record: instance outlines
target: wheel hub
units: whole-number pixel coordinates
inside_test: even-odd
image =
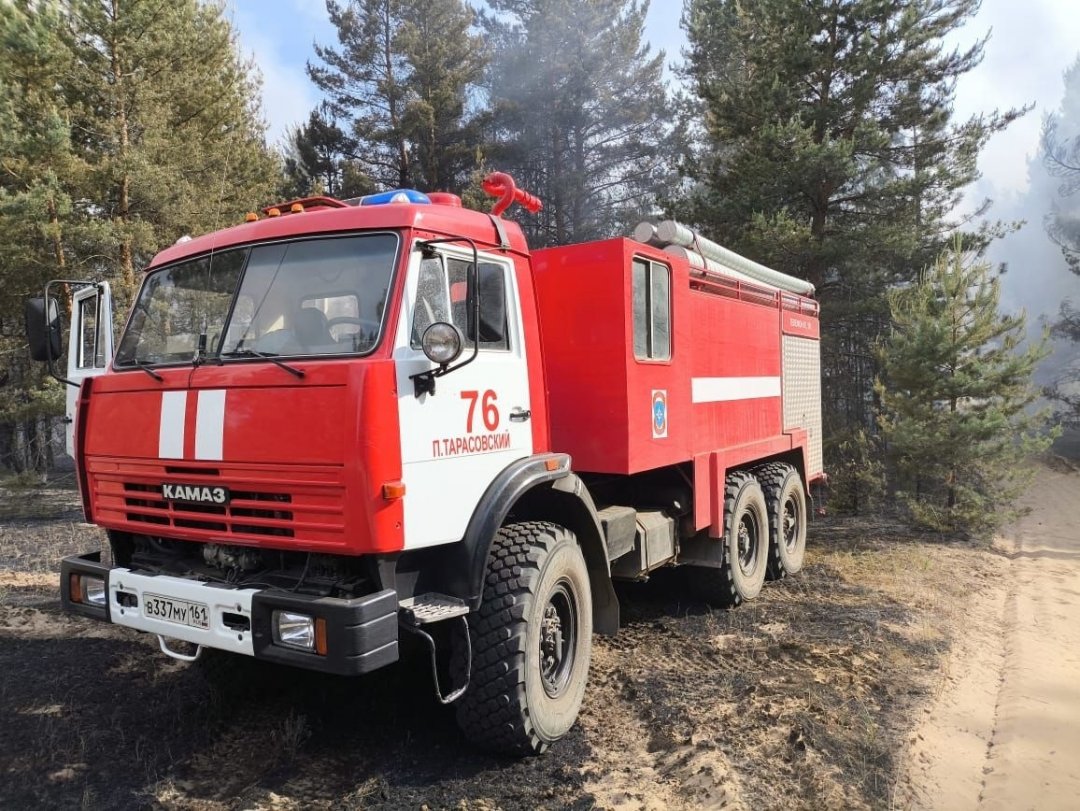
[[[785,500],[783,515],[783,536],[785,547],[790,551],[794,551],[797,545],[798,531],[798,523],[797,508],[792,499]]]
[[[740,521],[737,536],[739,565],[742,571],[748,575],[752,574],[755,566],[757,553],[757,536],[756,529],[750,517],[746,516]]]
[[[576,615],[575,601],[566,584],[561,581],[554,590],[544,610],[540,628],[539,652],[541,676],[545,691],[553,698],[561,694],[569,681],[574,662]]]

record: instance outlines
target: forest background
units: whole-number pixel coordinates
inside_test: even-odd
[[[686,45],[678,55],[659,52],[645,39],[648,4],[635,0],[361,0],[326,3],[330,34],[313,42],[305,71],[318,100],[307,119],[269,143],[259,69],[240,49],[230,8],[197,0],[0,0],[0,465],[12,474],[42,475],[54,465],[63,389],[28,360],[22,303],[50,278],[109,279],[124,309],[153,253],[178,239],[240,221],[245,213],[280,199],[321,192],[345,198],[400,186],[456,192],[472,207],[486,207],[478,182],[489,170],[507,171],[546,203],[539,215],[515,214],[534,247],[626,234],[643,217],[674,216],[734,250],[816,284],[822,307],[826,467],[832,476],[831,505],[862,511],[898,499],[918,521],[941,528],[984,531],[1021,482],[1013,477],[1016,456],[1046,444],[1053,424],[1074,424],[1078,409],[1075,290],[1080,231],[1080,60],[1060,65],[1066,88],[1058,110],[986,109],[968,117],[956,114],[956,85],[978,67],[988,45],[983,32],[967,37],[979,0],[687,0],[680,17]],[[1028,189],[997,206],[978,195],[979,156],[996,134],[1040,114],[1045,128],[1038,155],[994,156],[1027,165]],[[940,325],[950,318],[963,329],[943,355]],[[1040,393],[1057,411],[1051,420],[1038,414]],[[1043,329],[1053,330],[1053,346],[1039,343]],[[1024,320],[1019,305],[1045,317]],[[969,456],[964,466],[939,462]],[[949,281],[969,279],[949,294]]]

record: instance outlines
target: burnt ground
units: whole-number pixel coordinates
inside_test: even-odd
[[[363,679],[349,680],[249,664],[219,670],[176,662],[159,653],[155,639],[60,613],[56,577],[61,556],[101,548],[100,531],[83,525],[76,492],[54,485],[46,490],[0,490],[0,808],[336,809],[447,808],[889,808],[906,737],[932,688],[969,596],[1000,581],[1003,559],[977,547],[910,533],[888,522],[830,518],[813,523],[807,568],[797,577],[768,585],[756,602],[733,611],[714,611],[685,597],[677,573],[620,589],[624,623],[618,637],[595,639],[590,684],[580,721],[568,737],[543,756],[517,761],[480,754],[461,742],[451,712],[436,703],[423,659],[414,657]]]

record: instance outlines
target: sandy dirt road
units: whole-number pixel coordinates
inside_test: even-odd
[[[1080,807],[1080,473],[1043,469],[1024,501],[1033,510],[1003,534],[996,547],[1009,561],[1000,589],[982,594],[970,611],[967,631],[949,658],[944,689],[927,709],[924,720],[913,735],[907,757],[908,773],[896,799],[901,807],[990,811],[1034,809],[1073,809]]]

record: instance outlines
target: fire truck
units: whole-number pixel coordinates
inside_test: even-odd
[[[65,610],[156,636],[163,654],[188,661],[221,652],[333,674],[363,674],[394,663],[407,636],[427,650],[438,700],[453,704],[467,739],[503,753],[537,754],[569,732],[586,690],[592,633],[615,634],[620,624],[614,580],[643,580],[660,567],[678,566],[699,598],[730,607],[757,596],[765,580],[797,573],[803,564],[810,485],[822,478],[818,311],[811,286],[732,253],[675,222],[642,225],[629,237],[530,251],[519,225],[502,215],[515,202],[535,212],[541,202],[496,173],[484,185],[499,200],[490,214],[466,209],[454,195],[403,190],[347,201],[317,196],[266,209],[234,227],[177,242],[150,261],[115,346],[109,284],[60,280],[26,304],[31,353],[68,385],[68,436],[86,520],[105,529],[111,554],[89,553],[62,561],[61,596]]]

